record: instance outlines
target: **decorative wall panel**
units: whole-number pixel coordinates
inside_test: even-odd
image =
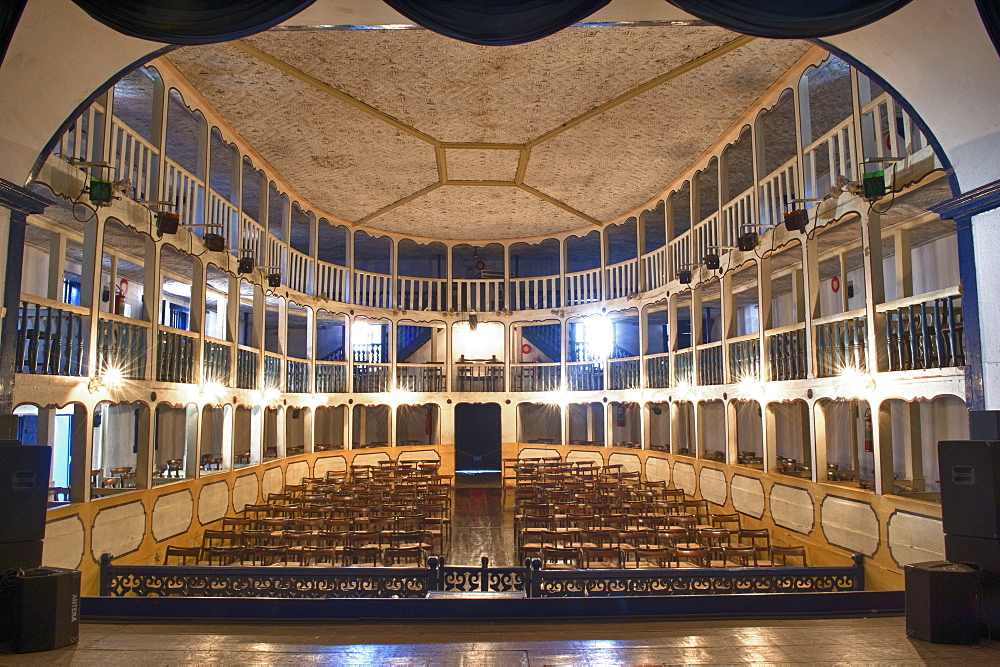
[[[159,542],[186,532],[190,528],[194,511],[194,501],[192,493],[188,488],[184,490],[160,496],[155,502],[151,520],[153,537]]]
[[[646,472],[645,476],[648,481],[663,481],[670,482],[670,465],[669,460],[652,457],[646,459]]]
[[[95,518],[91,533],[91,552],[94,559],[98,560],[103,553],[109,553],[115,557],[130,553],[138,549],[143,540],[146,528],[146,514],[143,504],[139,501],[129,503],[101,510]]]
[[[572,462],[591,462],[599,466],[604,465],[604,460],[600,452],[587,451],[581,450],[572,450],[567,455],[566,460]]]
[[[353,465],[378,465],[379,461],[388,461],[392,458],[386,453],[383,452],[379,453],[373,453],[357,454],[353,461]]]
[[[441,459],[440,454],[435,450],[427,449],[429,450],[421,450],[407,451],[400,453],[397,460],[402,461],[408,461],[412,460],[421,461],[440,461]]]
[[[720,470],[706,467],[701,469],[700,478],[700,484],[702,497],[717,505],[724,505],[728,496],[728,486],[725,474]]]
[[[85,534],[83,523],[79,517],[75,515],[46,523],[42,560],[42,566],[76,569],[80,567],[83,558]]]
[[[325,456],[317,459],[314,465],[314,477],[325,477],[328,472],[345,472],[347,467],[345,456]]]
[[[828,495],[823,501],[821,507],[822,528],[828,542],[848,550],[871,556],[877,551],[879,544],[879,524],[874,510],[867,504]]]
[[[687,495],[692,496],[696,494],[696,475],[694,466],[687,463],[675,462],[673,469],[673,479],[675,487],[682,489]]]
[[[223,481],[205,485],[201,490],[198,497],[198,518],[203,525],[216,521],[226,516],[229,506],[229,488],[227,482]]]
[[[233,508],[235,512],[242,512],[246,505],[257,503],[259,496],[259,482],[256,474],[251,474],[237,478],[234,484],[233,491]]]
[[[899,566],[920,562],[945,560],[944,537],[941,519],[918,515],[906,512],[896,512],[890,516],[888,524],[888,540],[891,555]]]
[[[814,517],[815,507],[810,494],[804,489],[779,484],[775,484],[772,488],[770,494],[770,504],[771,516],[777,525],[805,534],[812,532],[815,521]]]
[[[614,453],[609,456],[608,463],[610,465],[622,465],[622,472],[637,472],[641,471],[641,460],[637,455],[633,454]]]
[[[308,462],[304,461],[290,462],[286,468],[285,477],[285,483],[288,485],[296,485],[300,484],[303,478],[310,476],[310,471]]]
[[[284,476],[281,467],[274,467],[265,471],[263,476],[262,491],[262,495],[265,500],[269,493],[280,493],[283,489],[283,482]]]
[[[742,475],[734,475],[731,484],[731,494],[734,508],[739,512],[759,519],[764,515],[765,503],[764,489],[760,480]]]
[[[528,458],[560,457],[557,450],[540,448],[527,447],[521,449],[518,455],[521,459]]]

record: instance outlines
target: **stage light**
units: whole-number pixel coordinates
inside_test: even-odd
[[[180,216],[174,212],[156,212],[156,224],[157,232],[161,235],[173,235],[177,233],[179,226]]]
[[[237,266],[237,274],[249,274],[255,269],[255,261],[253,256],[245,255],[239,258]]]
[[[691,284],[692,280],[692,272],[689,270],[682,270],[677,273],[678,280],[682,284]]]
[[[706,268],[712,270],[716,270],[720,268],[721,264],[721,260],[719,254],[715,253],[708,253],[703,256],[703,263]]]
[[[788,231],[798,231],[803,232],[809,220],[809,216],[807,211],[803,209],[796,209],[784,214],[784,222],[785,226]]]
[[[745,232],[739,235],[738,240],[738,248],[742,251],[753,251],[757,246],[759,238],[758,233],[754,231],[748,231],[750,232]]]

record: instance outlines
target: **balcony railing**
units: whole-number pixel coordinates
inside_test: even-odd
[[[534,363],[530,364],[516,365],[511,367],[511,392],[541,392],[556,391],[561,388],[561,369],[560,364],[556,363],[545,364],[541,363]]]
[[[18,333],[17,372],[35,374],[73,376],[84,376],[88,374],[86,354],[84,347],[89,319],[82,308],[62,305],[45,305],[22,300],[18,315]]]
[[[806,348],[806,335],[804,322],[783,328],[767,335],[768,354],[769,380],[776,381],[804,379],[807,375]]]
[[[953,287],[935,295],[925,295],[881,305],[878,310],[884,311],[889,370],[894,371],[965,366],[961,297]]]
[[[237,349],[237,369],[236,384],[237,388],[254,390],[258,388],[257,383],[258,360],[259,356],[257,352],[250,349],[241,348]]]
[[[285,391],[289,393],[311,393],[309,373],[310,363],[306,361],[288,359],[286,363],[286,384]]]
[[[396,364],[396,388],[401,391],[414,392],[445,392],[444,364]]]
[[[646,385],[650,388],[668,388],[670,385],[670,362],[668,353],[646,356]]]
[[[190,383],[194,382],[194,363],[196,339],[192,336],[177,330],[168,330],[161,327],[157,333],[157,366],[156,379],[161,382]]]
[[[265,354],[264,362],[263,383],[265,389],[276,389],[280,391],[283,389],[282,364],[282,358],[269,354]]]
[[[639,264],[638,259],[632,259],[606,267],[608,294],[609,299],[625,297],[640,291],[639,276]]]
[[[396,303],[399,309],[421,311],[427,310],[436,311],[447,310],[446,295],[447,281],[444,280],[399,276],[397,282]]]
[[[560,307],[561,301],[560,276],[551,276],[524,278],[516,278],[511,280],[511,294],[509,308],[513,310],[540,309],[550,309]]]
[[[353,391],[357,393],[381,393],[391,391],[391,364],[371,363],[354,363]]]
[[[231,369],[231,349],[228,344],[205,340],[202,363],[202,375],[205,382],[218,382],[228,387]]]
[[[684,383],[689,384],[693,384],[695,375],[695,359],[693,350],[689,349],[683,351],[677,352],[674,357],[675,367],[674,385]]]
[[[602,273],[600,268],[566,274],[565,305],[572,306],[601,301],[603,292],[602,287]]]
[[[347,363],[339,363],[317,362],[315,366],[316,385],[315,390],[318,393],[348,393],[347,372]]]
[[[641,361],[638,357],[627,359],[616,359],[608,361],[608,369],[609,377],[608,388],[611,390],[619,390],[636,389],[641,387],[641,376],[640,378]]]
[[[504,365],[497,363],[485,362],[483,363],[455,364],[456,381],[455,390],[461,392],[504,392]]]
[[[729,366],[729,383],[738,383],[747,378],[760,379],[760,343],[758,333],[730,340],[728,344]]]
[[[604,376],[603,363],[599,362],[583,361],[584,362],[570,362],[566,364],[567,380],[567,388],[572,391],[599,391],[604,389]]]
[[[860,310],[843,315],[832,321],[823,321],[815,326],[817,362],[817,377],[832,377],[838,375],[846,368],[852,368],[861,371],[868,371],[868,364],[866,340],[867,328],[867,318],[863,315],[864,311]]]
[[[698,379],[699,385],[716,385],[725,383],[725,374],[722,342],[714,343],[709,346],[703,346],[698,348],[698,361],[699,365],[698,374]]]
[[[496,311],[505,308],[505,280],[501,278],[483,278],[479,279],[456,279],[452,281],[453,300],[452,305],[453,309],[461,312],[472,311]]]

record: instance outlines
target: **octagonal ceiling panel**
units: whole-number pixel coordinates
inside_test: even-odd
[[[464,186],[446,185],[438,188],[387,212],[370,221],[368,225],[392,232],[435,238],[476,240],[513,238],[548,235],[586,226],[587,222],[579,217],[516,187],[496,186]]]
[[[449,180],[463,180],[484,181],[488,180],[513,181],[516,175],[520,152],[511,150],[480,149],[447,149],[446,154],[447,175]]]
[[[780,42],[757,40],[573,127],[534,147],[523,182],[600,220],[609,220],[647,202],[711,147],[754,101],[762,95],[811,45],[798,41]]]
[[[224,118],[311,204],[345,220],[356,220],[439,180],[433,146],[254,59],[228,44],[188,48],[173,52],[168,58]]]
[[[736,34],[717,27],[650,26],[610,28],[568,28],[544,39],[518,46],[488,47],[463,43],[426,30],[354,31],[269,31],[246,39],[249,44],[443,142],[524,143],[574,117],[735,38]]]

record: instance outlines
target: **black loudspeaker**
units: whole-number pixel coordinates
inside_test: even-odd
[[[0,444],[0,531],[0,550],[4,543],[23,542],[44,539],[49,475],[51,464],[51,448],[47,446]],[[23,566],[37,566],[39,563],[24,563]]]
[[[80,571],[51,568],[39,568],[30,570],[22,570],[8,580],[0,594],[0,616],[6,637],[15,653],[23,653],[50,650],[77,643],[79,635]]]
[[[936,561],[908,565],[904,567],[905,581],[906,636],[934,643],[959,644],[978,644],[981,634],[980,601],[980,572],[973,567],[964,564]]]
[[[1000,537],[1000,460],[1000,441],[944,441],[939,443],[938,450],[941,490],[943,530],[946,534],[995,539]]]

